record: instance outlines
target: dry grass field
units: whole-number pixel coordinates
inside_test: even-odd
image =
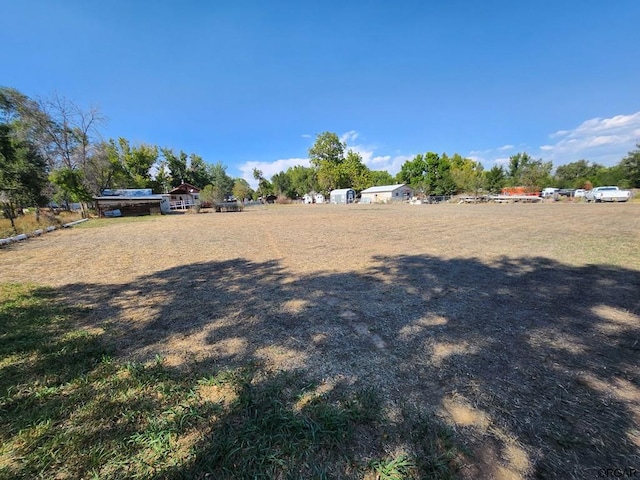
[[[431,415],[453,432],[460,478],[593,478],[611,468],[640,469],[640,204],[557,204],[533,205],[308,205],[251,207],[240,213],[205,213],[131,219],[97,220],[0,249],[0,283],[30,283],[53,288],[66,304],[84,309],[81,327],[113,338],[118,358],[147,362],[160,357],[169,368],[187,372],[212,366],[234,368],[252,363],[265,377],[283,371],[301,371],[318,381],[317,390],[373,388],[380,394],[387,433],[359,431],[354,447],[366,457],[368,451],[388,454],[392,458],[419,458],[411,426],[416,417]]]

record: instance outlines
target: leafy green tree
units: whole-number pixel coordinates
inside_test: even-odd
[[[72,191],[81,192],[94,191],[96,187],[92,184],[99,176],[95,171],[101,157],[96,148],[99,143],[99,127],[106,121],[97,108],[83,109],[62,96],[55,94],[45,99],[33,100],[13,89],[0,86],[0,109],[5,120],[11,120],[15,137],[29,144],[48,164],[48,170],[53,174],[60,169],[60,174],[51,178],[63,183],[56,185],[59,193],[68,194]],[[81,197],[86,197],[85,193],[77,193]]]
[[[507,175],[507,185],[512,186],[524,186],[528,190],[532,192],[539,191],[546,185],[552,183],[551,171],[552,169],[552,162],[545,162],[541,160],[534,160],[531,156],[526,153],[518,153],[510,157]]]
[[[343,176],[340,168],[340,164],[337,164],[329,162],[323,162],[322,166],[318,168],[317,177],[319,186],[321,191],[328,192],[341,187],[343,183]]]
[[[188,183],[199,188],[205,185],[213,183],[213,167],[207,165],[205,161],[198,155],[192,153],[189,157],[189,166],[186,175],[186,183]]]
[[[308,151],[310,162],[317,172],[317,178],[320,189],[326,192],[341,187],[344,182],[344,176],[340,167],[344,160],[345,143],[341,142],[337,134],[330,132],[324,132],[317,135],[315,143]]]
[[[129,186],[129,174],[121,161],[118,150],[115,142],[106,142],[102,141],[95,145],[90,156],[88,158],[83,171],[83,182],[87,189],[94,195],[100,195],[101,191],[108,188],[125,188]]]
[[[363,190],[371,186],[371,181],[370,170],[363,162],[361,155],[351,150],[350,149],[339,167],[341,172],[339,188],[353,188],[358,191]]]
[[[326,163],[336,165],[341,163],[344,159],[345,143],[341,142],[337,134],[330,132],[324,132],[317,135],[315,143],[308,151],[310,162],[313,166],[319,169]]]
[[[187,182],[188,177],[187,172],[187,156],[184,152],[180,151],[179,154],[175,154],[171,148],[162,148],[161,151],[163,157],[166,163],[170,177],[170,186],[173,188],[177,187],[183,183]]]
[[[243,201],[244,199],[248,199],[252,197],[253,191],[248,183],[245,179],[241,178],[234,179],[234,184],[232,189],[232,193],[235,198],[240,201]]]
[[[253,175],[254,179],[258,180],[258,188],[255,193],[259,197],[263,198],[273,193],[273,188],[271,184],[268,180],[264,178],[262,171],[254,167],[253,171]]]
[[[516,186],[521,185],[522,171],[525,165],[529,162],[533,160],[526,152],[524,153],[518,153],[510,157],[508,166],[507,175],[507,183],[511,186]]]
[[[423,194],[428,193],[428,183],[427,176],[428,168],[426,159],[423,154],[418,154],[411,160],[406,161],[402,166],[396,177],[398,182],[408,184],[418,192]]]
[[[320,187],[317,178],[317,172],[315,168],[311,167],[306,167],[297,165],[299,166],[290,167],[287,171],[287,175],[289,176],[291,183],[291,190],[295,196],[289,198],[299,198],[303,196],[307,193],[320,191]]]
[[[226,167],[220,161],[210,166],[209,171],[211,180],[211,184],[213,187],[216,195],[217,201],[223,200],[231,195],[234,184],[234,180],[226,174]]]
[[[167,193],[170,189],[171,181],[171,177],[168,170],[166,165],[166,161],[162,160],[158,166],[154,177],[151,183],[151,187],[154,192],[161,193]]]
[[[619,165],[623,175],[627,183],[626,187],[635,188],[640,188],[640,143],[638,143],[635,150],[628,152],[627,156],[623,158]]]
[[[43,193],[47,180],[47,163],[34,145],[17,137],[10,124],[0,123],[0,202],[2,203],[4,212],[8,216],[15,231],[15,226],[13,220],[23,207],[42,205],[46,200]]]
[[[292,188],[292,184],[291,179],[287,172],[279,172],[271,177],[271,183],[274,191],[276,195],[281,196],[286,196],[290,198],[295,198],[295,193]]]
[[[92,194],[85,184],[82,171],[76,168],[71,168],[63,167],[57,169],[52,172],[49,178],[53,185],[57,186],[57,193],[55,196],[60,203],[67,202],[78,202],[83,203],[92,201]]]
[[[128,175],[129,188],[150,188],[152,185],[151,168],[155,165],[158,159],[158,151],[157,147],[144,144],[137,146],[131,146],[127,139],[120,137],[117,142],[111,138],[112,151],[116,155],[120,163]]]
[[[484,173],[484,169],[481,163],[469,159],[463,158],[456,154],[451,162],[452,167],[451,172],[453,178],[456,184],[457,191],[472,193],[477,196],[482,189],[484,188],[486,179]]]
[[[430,151],[425,157],[427,165],[427,183],[430,194],[435,195],[451,195],[456,193],[456,185],[451,172],[451,164],[445,153],[442,157]]]
[[[455,193],[456,189],[456,185],[451,172],[451,164],[449,159],[445,154],[441,157],[436,153],[430,151],[425,154],[419,154],[411,160],[406,162],[401,166],[401,170],[397,175],[397,180],[402,183],[406,183],[413,187],[418,193],[430,195],[449,195]]]
[[[586,182],[594,179],[601,166],[591,163],[586,160],[578,160],[578,161],[559,166],[556,170],[554,180],[555,187],[563,188],[584,188]]]
[[[485,187],[489,193],[494,194],[500,194],[503,188],[506,184],[506,176],[505,171],[503,167],[498,165],[494,165],[491,169],[485,172]]]
[[[207,203],[212,205],[217,202],[221,202],[225,200],[226,196],[222,189],[221,189],[211,184],[205,186],[200,193],[200,201],[203,203]]]
[[[377,170],[371,170],[369,174],[370,176],[370,186],[375,186],[390,185],[395,184],[395,178],[385,170],[375,171]]]
[[[317,135],[314,145],[308,151],[311,165],[315,170],[318,189],[327,192],[334,189],[351,187],[361,191],[371,185],[370,169],[363,163],[361,155],[349,148],[345,156],[346,143],[341,141],[336,133],[328,132]],[[299,192],[301,195],[310,191]]]
[[[541,191],[546,185],[550,185],[552,181],[551,173],[553,166],[551,161],[545,162],[541,160],[535,160],[524,169],[522,176],[522,184],[531,191]]]
[[[593,186],[616,185],[623,187],[628,187],[627,180],[625,176],[625,172],[620,164],[611,167],[599,166],[594,175],[592,182]]]

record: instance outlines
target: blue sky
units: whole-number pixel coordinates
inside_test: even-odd
[[[333,1],[144,1],[0,0],[2,57],[0,85],[13,87],[34,98],[57,92],[85,108],[96,104],[109,119],[102,135],[200,154],[207,162],[224,162],[230,175],[250,177],[254,165],[269,176],[294,164],[304,164],[316,134],[326,131],[336,132],[375,169],[386,169],[394,175],[404,161],[423,151],[458,153],[482,161],[487,168],[522,150],[558,165],[582,158],[613,166],[640,141],[640,1],[632,0],[483,1]]]

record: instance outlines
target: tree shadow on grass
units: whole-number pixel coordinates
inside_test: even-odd
[[[0,307],[0,374],[0,478],[251,478],[358,478],[391,464],[403,476],[434,472],[445,479],[451,471],[449,454],[456,452],[454,445],[432,449],[430,459],[419,464],[387,457],[380,443],[382,430],[389,435],[394,427],[383,419],[381,400],[373,388],[351,389],[340,380],[329,385],[319,382],[304,371],[269,371],[250,361],[239,367],[191,364],[189,370],[167,366],[161,357],[145,363],[114,359],[111,343],[93,324],[89,330],[79,330],[73,325],[86,320],[84,308],[65,306],[51,289],[0,285],[0,293],[7,297]],[[437,442],[441,430],[433,430],[428,437]],[[423,419],[422,425],[429,426],[433,419]]]
[[[361,423],[347,443],[353,446],[348,460],[360,462],[353,468],[320,448],[308,458],[277,457],[263,465],[265,469],[284,461],[279,472],[294,476],[359,478],[361,465],[387,454],[392,459],[405,452],[413,463],[407,473],[445,477],[449,470],[432,470],[436,461],[467,463],[459,474],[471,478],[503,475],[578,478],[597,475],[601,468],[638,468],[640,461],[639,308],[640,274],[633,270],[603,266],[574,267],[543,258],[507,258],[490,265],[474,259],[445,259],[427,256],[375,257],[370,267],[357,272],[296,275],[277,262],[253,263],[243,259],[187,265],[143,277],[134,283],[119,285],[74,285],[64,291],[68,301],[93,308],[84,323],[105,328],[118,345],[119,355],[145,362],[158,355],[165,359],[165,367],[188,376],[253,365],[257,372],[243,388],[264,389],[283,406],[282,415],[293,418],[300,413],[298,402],[306,390],[297,383],[288,394],[278,373],[304,371],[305,382],[317,383],[316,392],[336,392],[326,400],[348,417],[348,410],[341,406],[368,387],[379,395],[384,420]],[[238,399],[221,418],[212,417],[209,434],[194,442],[185,462],[157,475],[192,477],[207,473],[222,475],[219,448],[211,439],[223,431],[222,439],[231,439],[232,426],[249,418],[270,417],[270,410],[250,410]],[[432,438],[424,432],[437,430],[421,421],[432,413],[453,430],[454,447],[443,446],[444,433]],[[314,437],[311,428],[292,434],[304,444]],[[442,450],[424,465],[420,463],[436,446]],[[278,439],[287,437],[287,432],[271,428]],[[459,454],[461,444],[469,448],[471,456]],[[284,447],[274,440],[274,455]],[[318,420],[307,411],[309,426]]]

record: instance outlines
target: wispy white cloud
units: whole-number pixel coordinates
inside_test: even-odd
[[[474,160],[482,162],[487,168],[495,164],[505,164],[509,160],[504,158],[504,151],[513,150],[525,151],[534,157],[552,161],[555,167],[561,165],[583,159],[609,166],[617,164],[640,140],[640,112],[627,115],[619,115],[609,118],[595,118],[587,120],[573,129],[563,129],[550,134],[549,138],[553,141],[535,148],[523,146],[505,145],[491,149],[470,151],[470,155]]]
[[[362,158],[363,163],[372,170],[385,170],[392,175],[395,175],[400,169],[403,163],[411,159],[416,155],[374,155],[378,147],[375,146],[360,144],[351,145],[347,144],[347,149],[359,154]],[[350,137],[353,141],[359,136],[357,132],[352,131],[340,137],[342,138],[340,139]]]
[[[310,134],[302,134],[301,137],[306,139],[311,138],[312,138],[312,135]]]
[[[619,115],[609,118],[595,118],[587,120],[572,130],[561,130],[549,135],[553,139],[558,139],[555,143],[544,145],[539,149],[545,152],[545,157],[558,165],[582,159],[588,160],[610,166],[619,162],[640,140],[640,111],[629,115]]]
[[[271,162],[259,161],[248,161],[239,166],[239,169],[242,173],[242,178],[248,182],[252,188],[256,189],[258,185],[258,181],[253,178],[253,169],[255,168],[262,171],[264,178],[270,178],[274,175],[282,171],[286,171],[290,167],[298,165],[305,166],[309,166],[309,158],[290,158],[288,159],[279,159]]]
[[[559,137],[564,136],[570,133],[570,131],[568,130],[560,130],[550,135],[551,138],[555,138]]]
[[[350,130],[350,131],[344,133],[339,137],[340,141],[344,143],[348,143],[354,141],[359,137],[359,133],[358,132],[354,130]]]

